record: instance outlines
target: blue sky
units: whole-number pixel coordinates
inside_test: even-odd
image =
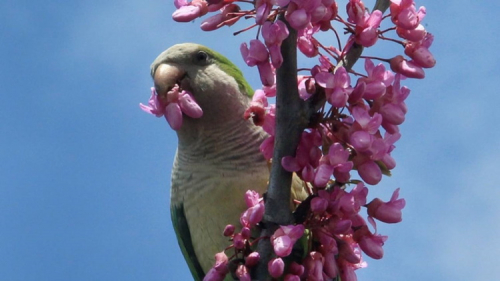
[[[150,85],[149,65],[160,52],[178,42],[198,42],[222,52],[241,67],[254,89],[260,86],[257,70],[245,66],[239,53],[239,44],[255,35],[254,30],[235,37],[230,34],[237,29],[224,29],[206,34],[199,29],[199,21],[180,25],[172,21],[173,4],[169,1],[43,1],[3,0],[0,4],[0,141],[0,279],[8,281],[109,280],[191,280],[177,245],[169,216],[169,191],[170,171],[177,140],[165,121],[143,113],[137,105],[148,101]],[[385,258],[379,261],[368,260],[369,267],[357,272],[360,280],[492,280],[500,275],[497,253],[500,249],[500,190],[497,186],[500,179],[500,148],[498,78],[499,57],[497,28],[500,24],[497,13],[500,6],[497,1],[441,1],[421,0],[416,3],[427,7],[426,28],[436,35],[432,50],[438,62],[423,81],[406,80],[412,91],[407,101],[409,111],[394,155],[398,164],[391,178],[384,178],[381,185],[371,188],[369,196],[387,199],[395,188],[401,187],[401,194],[407,201],[403,223],[396,225],[379,225],[379,232],[389,236],[385,249]]]

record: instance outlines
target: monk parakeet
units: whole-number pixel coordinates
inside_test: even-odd
[[[266,191],[269,174],[268,163],[260,151],[261,142],[268,137],[267,133],[252,121],[243,117],[250,104],[253,91],[238,68],[221,54],[201,45],[189,43],[173,45],[157,57],[151,65],[151,73],[158,99],[168,101],[167,95],[175,86],[190,92],[203,112],[194,117],[183,113],[181,126],[176,126],[178,145],[171,176],[171,216],[181,250],[188,264],[194,279],[201,280],[214,264],[214,255],[230,245],[229,239],[221,234],[228,223],[238,227],[240,216],[247,208],[243,197],[246,191],[253,190],[262,194]],[[301,185],[301,181],[296,176],[292,193],[295,199],[304,199],[307,195]]]
[[[157,57],[151,65],[151,72],[157,94],[160,101],[176,85],[190,92],[203,111],[201,118],[192,118],[183,114],[182,126],[177,130],[178,145],[171,176],[171,210],[172,220],[182,252],[195,279],[202,279],[213,265],[215,254],[225,249],[231,243],[222,234],[225,226],[229,224],[238,225],[240,215],[247,208],[244,201],[244,195],[247,190],[256,190],[261,194],[266,190],[269,173],[268,164],[258,148],[267,135],[262,129],[242,117],[251,102],[252,89],[244,79],[240,70],[224,56],[202,45],[186,43],[172,46]]]

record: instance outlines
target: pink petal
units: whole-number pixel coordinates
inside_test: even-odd
[[[367,184],[374,185],[380,182],[382,175],[380,168],[374,161],[367,161],[359,166],[358,168],[358,172],[360,176]]]
[[[289,236],[286,235],[275,238],[272,242],[275,253],[280,257],[285,257],[291,254],[294,242],[291,240]]]
[[[282,158],[282,165],[285,170],[289,172],[296,172],[300,170],[301,168],[301,167],[297,161],[296,157],[286,156]]]
[[[318,72],[314,77],[315,80],[317,84],[324,88],[333,88],[334,86],[334,75],[328,72]]]
[[[274,278],[278,278],[283,274],[285,266],[284,261],[280,258],[274,258],[276,259],[272,259],[268,264],[268,270],[270,275]]]
[[[165,113],[165,117],[171,128],[175,130],[179,130],[181,128],[182,124],[182,112],[180,106],[176,103],[170,103],[166,108]]]
[[[264,86],[270,86],[274,85],[275,81],[275,77],[270,63],[269,61],[265,61],[265,62],[257,64],[257,65],[259,72],[261,81]]]
[[[200,7],[191,5],[189,6],[183,6],[177,9],[172,15],[172,17],[175,21],[180,22],[189,22],[199,17],[200,15],[200,11],[201,11]]]
[[[291,26],[297,30],[302,29],[306,27],[310,20],[310,16],[308,15],[304,9],[299,9],[294,11],[287,17],[287,19]]]
[[[316,174],[314,180],[314,185],[318,187],[325,187],[333,173],[333,168],[331,165],[325,164],[321,164],[316,171]]]
[[[192,118],[200,118],[203,114],[203,112],[201,108],[190,94],[184,93],[179,99],[179,104],[181,109],[183,113]]]

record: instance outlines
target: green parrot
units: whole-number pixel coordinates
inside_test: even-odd
[[[177,131],[178,145],[171,176],[171,216],[181,250],[195,279],[200,281],[214,264],[214,255],[230,245],[228,238],[222,235],[224,228],[228,223],[239,227],[239,217],[246,208],[244,195],[247,190],[255,190],[261,194],[266,190],[269,173],[268,164],[258,148],[267,135],[262,129],[242,117],[250,102],[253,91],[238,68],[222,55],[202,45],[186,43],[173,46],[160,54],[151,65],[151,74],[154,80],[155,88],[159,98],[163,98],[176,83],[192,94],[203,111],[202,118],[190,118],[184,114],[181,128]]]
[[[243,117],[245,110],[249,107],[253,91],[238,68],[221,54],[201,45],[190,43],[185,43],[173,46],[160,54],[151,65],[151,72],[158,98],[165,99],[167,94],[176,84],[191,93],[203,111],[201,118],[192,118],[186,115],[182,116],[182,125],[177,131],[178,145],[171,176],[171,216],[181,250],[195,280],[201,280],[214,264],[214,255],[230,245],[229,239],[221,234],[228,223],[238,227],[240,215],[247,209],[243,196],[247,190],[254,190],[262,194],[266,191],[269,174],[268,163],[260,151],[260,143],[269,136],[261,127],[254,125],[253,121]],[[296,177],[292,191],[294,198],[304,199],[307,195],[302,188],[301,181]]]

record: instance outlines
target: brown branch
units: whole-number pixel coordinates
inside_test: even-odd
[[[294,223],[290,205],[292,174],[283,169],[281,162],[282,157],[295,155],[302,131],[306,128],[312,115],[325,103],[325,98],[320,96],[304,101],[299,97],[297,85],[297,32],[291,28],[281,13],[279,19],[286,23],[290,34],[283,42],[281,49],[283,57],[283,64],[276,72],[276,84],[277,88],[276,105],[276,127],[273,159],[268,190],[265,199],[265,212],[262,224],[263,228],[260,237],[270,237],[280,225],[286,225]],[[267,268],[268,262],[275,256],[269,239],[261,239],[258,244],[258,251],[260,255],[260,261],[253,273],[253,280],[271,280]],[[344,61],[338,64],[350,69],[361,55],[364,47],[354,44],[346,55]],[[384,12],[390,4],[389,0],[377,0],[374,7]]]
[[[263,222],[264,228],[260,236],[265,236],[270,237],[280,225],[288,225],[293,223],[293,217],[290,208],[290,204],[292,173],[284,170],[281,164],[282,157],[291,155],[295,155],[296,149],[300,139],[301,132],[307,127],[309,117],[304,115],[305,109],[305,102],[299,98],[297,83],[297,33],[292,27],[288,26],[289,34],[288,38],[284,40],[281,49],[283,57],[283,64],[276,70],[276,84],[277,88],[276,105],[276,123],[280,126],[276,126],[274,148],[273,160],[268,190],[265,199],[265,212]],[[269,279],[267,268],[267,264],[274,255],[272,246],[269,239],[262,239],[258,245],[258,249],[260,256],[260,262],[256,269],[255,275],[257,280],[265,280]],[[285,19],[280,15],[280,19],[288,25]]]

